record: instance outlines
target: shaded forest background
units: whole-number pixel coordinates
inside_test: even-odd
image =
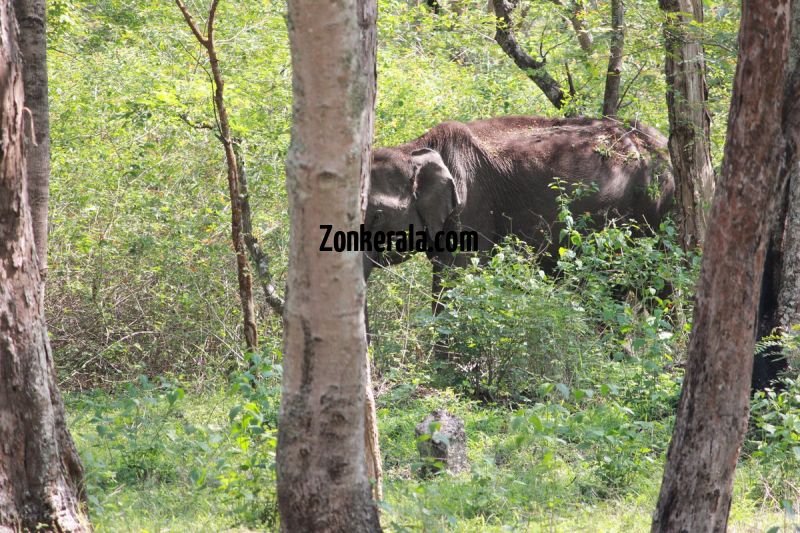
[[[224,158],[212,133],[195,127],[214,121],[207,64],[174,6],[159,2],[105,2],[99,4],[55,2],[49,6],[53,157],[51,231],[53,246],[49,285],[48,320],[62,375],[71,388],[126,381],[131,372],[212,375],[240,358],[235,276],[227,235],[230,214],[225,192]],[[393,145],[414,138],[442,120],[465,120],[507,114],[561,115],[493,41],[494,19],[480,2],[443,3],[438,16],[425,7],[389,1],[380,6],[376,146]],[[257,235],[273,258],[276,280],[281,286],[288,236],[283,165],[290,134],[290,65],[282,2],[250,2],[235,6],[222,4],[218,21],[219,47],[233,134],[243,142]],[[550,1],[523,3],[516,11],[519,38],[531,53],[545,54],[548,71],[567,88],[568,71],[577,94],[568,106],[588,116],[600,114],[608,51],[609,11],[605,2],[585,13],[594,41],[591,53],[583,52],[565,16],[566,10]],[[627,2],[625,69],[622,78],[623,98],[620,116],[641,121],[667,132],[660,26],[663,16],[652,2]],[[722,3],[708,10],[704,32],[708,57],[709,108],[714,116],[712,142],[716,164],[720,160],[735,54],[737,3]],[[380,314],[375,329],[391,343],[412,296],[415,311],[424,291],[408,291],[408,285],[426,287],[420,263],[381,274],[372,284],[369,297]],[[280,338],[279,324],[261,306],[262,335],[276,347]]]
[[[277,523],[274,487],[274,453],[281,370],[281,322],[255,290],[261,348],[257,354],[243,353],[224,155],[209,127],[215,121],[207,60],[173,4],[161,1],[55,1],[48,3],[52,162],[47,320],[75,439],[85,464],[92,518],[99,530],[273,529]],[[571,222],[562,247],[559,280],[542,275],[530,250],[508,243],[484,269],[468,268],[447,296],[448,311],[435,319],[429,310],[430,267],[424,256],[372,275],[369,288],[373,364],[386,483],[383,524],[390,530],[488,531],[509,528],[617,531],[644,528],[649,524],[680,388],[698,257],[681,252],[674,225],[666,222],[658,236],[635,241],[634,229],[622,222],[591,232],[569,208],[570,191],[563,190],[562,218]],[[593,40],[580,42],[570,19],[576,2],[553,0],[520,1],[511,14],[517,39],[571,97],[559,111],[494,42],[495,19],[482,0],[439,1],[436,10],[404,0],[379,1],[376,146],[399,145],[441,122],[511,114],[600,116],[611,37],[610,1],[586,1],[581,17]],[[233,136],[241,141],[256,235],[270,258],[275,285],[284,287],[288,238],[284,165],[291,129],[291,72],[283,2],[222,2],[217,18],[217,42]],[[757,530],[794,521],[800,498],[800,386],[788,379],[786,392],[758,394],[737,480],[731,524]],[[619,115],[668,131],[661,11],[655,1],[625,1],[625,47]],[[706,1],[705,24],[692,26],[705,45],[712,154],[716,167],[721,160],[736,54],[739,2]],[[413,427],[433,408],[445,408],[466,419],[470,473],[422,480]],[[438,337],[453,334],[459,364],[444,365],[432,356]],[[201,2],[186,2],[194,13],[203,13]],[[668,282],[676,291],[666,300],[662,292]]]

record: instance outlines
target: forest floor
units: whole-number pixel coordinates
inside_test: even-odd
[[[407,385],[384,393],[379,400],[380,429],[386,473],[382,520],[387,531],[647,531],[656,499],[663,457],[636,463],[635,454],[596,456],[601,444],[586,445],[602,432],[597,415],[569,434],[564,429],[570,422],[552,425],[554,419],[485,406],[449,393]],[[276,531],[274,475],[274,420],[278,397],[277,381],[257,392],[225,384],[190,393],[166,381],[156,384],[145,380],[112,396],[100,391],[66,395],[72,431],[84,461],[92,519],[97,531],[175,532],[194,531]],[[471,471],[458,476],[444,475],[421,482],[414,474],[419,462],[415,447],[414,427],[431,409],[444,407],[465,419]],[[736,492],[731,517],[731,531],[779,531],[797,524],[790,502],[775,502],[756,460],[745,456],[737,473]],[[648,435],[659,448],[668,431],[655,428]],[[614,440],[607,430],[602,440]]]

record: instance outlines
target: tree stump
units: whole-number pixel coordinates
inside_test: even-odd
[[[463,420],[449,413],[445,410],[439,409],[431,413],[420,423],[416,426],[415,431],[417,446],[423,465],[420,469],[419,473],[423,478],[440,472],[444,469],[453,474],[457,474],[468,470],[469,466],[466,450],[466,434]]]

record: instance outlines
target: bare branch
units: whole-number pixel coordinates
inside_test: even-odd
[[[213,0],[211,5],[209,9],[209,15],[207,23],[207,28],[208,42],[213,43],[214,22],[219,0]]]
[[[640,76],[646,67],[646,64],[643,63],[638,65],[638,69],[636,73],[629,81],[626,85],[619,99],[619,108],[627,107],[630,103],[624,105],[624,101],[630,89]]]

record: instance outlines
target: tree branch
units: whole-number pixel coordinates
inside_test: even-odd
[[[208,47],[210,41],[204,37],[200,32],[197,26],[188,10],[188,9],[182,1],[183,0],[175,0],[177,5],[181,12],[187,24],[192,32],[203,47]]]
[[[249,253],[251,262],[255,265],[256,274],[262,288],[265,299],[272,310],[279,315],[282,315],[285,302],[279,295],[273,283],[269,268],[269,258],[263,251],[253,232],[247,179],[245,172],[245,164],[240,141],[235,138],[233,145],[238,167],[240,202],[242,217],[242,228],[244,241]]]
[[[587,23],[582,17],[582,13],[586,10],[582,0],[573,0],[568,6],[561,0],[549,0],[554,4],[564,9],[567,13],[565,17],[571,24],[576,34],[581,49],[587,54],[591,52],[593,47],[593,37],[589,30]]]
[[[565,97],[559,83],[545,69],[545,61],[536,60],[525,51],[517,42],[512,27],[512,21],[509,13],[517,6],[508,0],[491,0],[496,18],[496,27],[495,40],[503,50],[515,63],[542,91],[551,103],[558,109],[563,109]]]

